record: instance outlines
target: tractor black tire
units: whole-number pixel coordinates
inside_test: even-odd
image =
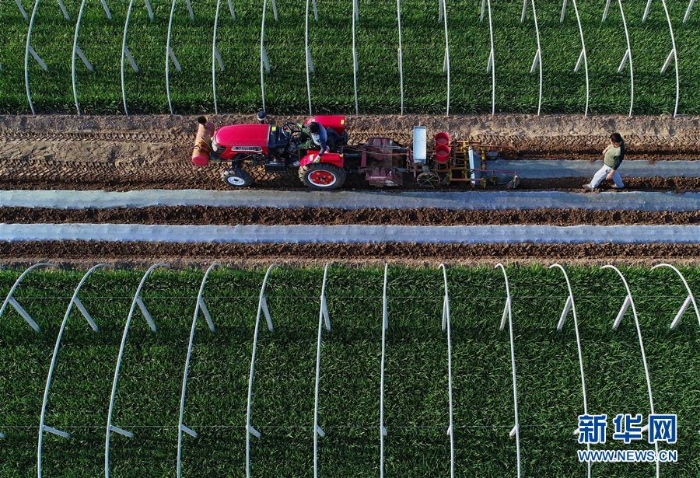
[[[253,182],[252,176],[247,172],[238,168],[225,170],[222,174],[222,178],[230,187],[238,188],[250,186]]]
[[[299,168],[299,179],[308,187],[317,190],[331,190],[341,188],[345,182],[347,174],[345,170],[331,164],[323,163],[311,163]]]

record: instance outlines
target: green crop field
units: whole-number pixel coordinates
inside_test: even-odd
[[[441,330],[444,290],[441,269],[388,267],[388,322],[385,373],[385,476],[415,477],[450,476],[447,335]],[[511,289],[523,476],[560,477],[585,476],[586,465],[578,463],[576,450],[585,449],[574,434],[583,403],[575,333],[571,316],[560,333],[555,329],[568,295],[562,272],[556,269],[511,266],[507,270]],[[157,269],[146,281],[142,297],[159,330],[153,334],[138,309],[133,318],[121,370],[113,424],[135,433],[133,440],[112,433],[110,459],[111,476],[175,476],[180,392],[190,328],[203,270],[172,271]],[[379,421],[383,268],[352,268],[336,265],[329,267],[326,294],[332,329],[322,336],[319,423],[327,435],[319,439],[319,476],[346,477],[378,476],[380,459]],[[498,330],[506,297],[504,276],[500,269],[448,267],[451,328],[456,476],[516,476],[516,446],[509,434],[514,422],[509,333]],[[251,444],[252,476],[313,476],[314,388],[322,269],[277,268],[271,272],[266,295],[275,329],[269,333],[262,320],[256,358],[251,423],[263,434]],[[211,332],[201,316],[198,322],[188,384],[184,423],[200,436],[183,438],[183,476],[245,476],[245,432],[248,380],[258,299],[265,271],[216,268],[203,292],[217,331]],[[48,402],[46,425],[70,432],[70,440],[45,433],[42,458],[44,476],[99,476],[104,468],[105,430],[114,368],[125,321],[143,270],[97,270],[84,284],[79,297],[101,329],[95,334],[75,308],[64,334]],[[25,277],[14,296],[43,329],[36,334],[14,310],[8,309],[0,319],[0,433],[0,476],[13,477],[36,475],[38,426],[43,391],[57,333],[70,298],[84,270],[34,270]],[[678,463],[661,465],[661,476],[700,477],[700,328],[691,306],[675,331],[668,327],[687,295],[681,280],[669,269],[622,268],[629,281],[644,341],[656,413],[675,413],[678,417],[678,443],[659,447],[678,451]],[[624,285],[614,271],[580,267],[567,269],[574,294],[582,346],[589,413],[613,416],[620,413],[651,414],[639,344],[631,308],[616,331],[611,327],[625,297]],[[594,476],[616,477],[653,476],[654,464],[594,464]],[[608,422],[607,443],[593,449],[654,449],[646,441],[627,444],[612,439],[612,422]],[[0,289],[5,295],[22,271],[0,271]],[[681,268],[693,292],[700,289],[700,268]]]
[[[605,2],[577,1],[587,53],[590,97],[588,114],[629,114],[634,84],[634,114],[673,114],[676,100],[676,78],[673,60],[663,75],[660,71],[673,45],[662,1],[654,0],[647,22],[642,22],[646,1],[626,2],[624,11],[629,30],[634,81],[630,78],[630,62],[621,73],[617,71],[627,46],[619,5],[613,0],[607,20],[601,23]],[[233,21],[227,1],[220,2],[216,41],[225,69],[215,68],[218,112],[252,112],[262,106],[260,48],[263,1],[232,0],[237,18]],[[78,34],[78,44],[95,68],[92,73],[76,58],[76,86],[81,114],[124,114],[121,78],[122,41],[129,2],[107,2],[113,17],[110,22],[100,2],[86,2]],[[401,4],[404,112],[443,114],[447,111],[447,75],[442,71],[445,48],[444,24],[438,21],[438,0],[403,0]],[[397,3],[360,0],[356,35],[358,62],[357,84],[359,113],[399,113],[402,107],[398,55]],[[352,1],[318,0],[318,22],[309,14],[309,40],[315,71],[309,78],[314,112],[355,113],[352,38]],[[494,47],[496,112],[537,113],[539,100],[539,72],[529,73],[538,46],[530,1],[526,21],[521,23],[522,1],[491,1]],[[183,70],[179,73],[171,61],[169,79],[172,109],[175,114],[213,113],[212,45],[217,4],[214,0],[192,1],[194,20],[189,17],[186,1],[175,2],[170,44]],[[55,1],[38,3],[30,44],[49,68],[45,72],[30,55],[28,59],[29,88],[36,113],[76,113],[70,67],[80,1],[65,1],[70,20],[65,19]],[[480,22],[481,0],[447,2],[448,36],[450,49],[450,113],[490,113],[492,108],[492,74],[486,71],[490,48],[488,14]],[[582,47],[573,2],[569,2],[563,24],[560,20],[562,2],[536,2],[543,72],[542,113],[584,113],[586,101],[585,65],[573,72]],[[297,114],[308,110],[305,52],[305,1],[278,0],[278,21],[273,18],[272,1],[267,2],[265,45],[272,71],[265,74],[265,106],[274,114]],[[125,60],[124,83],[128,113],[169,113],[165,68],[169,18],[173,3],[153,0],[154,21],[141,1],[133,3],[126,43],[140,70],[137,74]],[[31,113],[25,85],[25,50],[29,22],[23,18],[14,2],[1,2],[0,11],[3,26],[0,53],[0,113]],[[679,64],[679,114],[700,113],[700,11],[692,11],[688,21],[682,22],[688,2],[667,0]],[[33,8],[24,2],[29,17]]]

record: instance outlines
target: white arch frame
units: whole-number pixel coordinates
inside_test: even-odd
[[[131,56],[126,43],[130,18],[133,6],[133,0],[129,0],[129,4],[127,10],[123,35],[120,62],[120,73],[122,96],[125,115],[129,117],[125,84],[125,59],[127,55]],[[148,0],[146,0],[146,5],[149,6]],[[148,13],[151,13],[150,8]]]
[[[33,31],[34,22],[40,1],[41,0],[35,0],[34,6],[32,12],[29,23],[25,49],[25,86],[28,100],[32,115],[36,115],[35,110],[31,97],[31,93],[29,83],[29,59],[30,49],[33,50],[30,44],[32,29]]]
[[[652,270],[662,267],[669,268],[676,272],[676,273],[684,285],[688,293],[688,295],[670,325],[669,329],[675,329],[683,315],[691,303],[692,303],[697,319],[700,326],[700,313],[694,296],[684,276],[677,268],[670,264],[666,263],[661,263],[652,267]]]
[[[327,308],[326,293],[327,273],[329,265],[328,262],[325,266],[320,299],[320,306],[318,326],[315,383],[314,416],[314,426],[313,430],[314,436],[314,478],[318,478],[318,437],[325,437],[325,432],[319,424],[318,415],[319,407],[320,385],[320,370],[321,356],[322,334],[324,324],[327,331],[331,331],[331,325],[329,315]]]
[[[170,15],[168,25],[166,44],[165,63],[165,71],[166,93],[169,108],[171,117],[174,113],[170,93],[170,80],[169,76],[170,68],[169,68],[171,58],[176,67],[177,71],[181,71],[180,65],[171,46],[171,40],[172,24],[177,1],[178,0],[172,0]]]
[[[632,311],[639,342],[644,370],[645,374],[650,406],[651,414],[655,414],[650,376],[646,358],[646,353],[644,348],[641,330],[636,309],[629,286],[623,274],[614,265],[604,265],[600,269],[611,269],[615,271],[623,282],[627,295],[621,308],[613,324],[613,329],[617,330],[628,308],[631,306]],[[660,464],[657,458],[656,463],[656,477],[659,478],[660,470]],[[658,457],[658,443],[654,442],[656,454]]]
[[[50,263],[39,263],[31,266],[22,273],[15,282],[8,293],[0,309],[0,316],[1,318],[8,304],[12,306],[19,314],[36,332],[40,332],[41,330],[39,326],[22,306],[17,301],[13,296],[14,293],[23,279],[32,271],[40,267],[51,267],[54,265]]]
[[[261,29],[260,52],[260,79],[261,87],[262,103],[263,111],[266,111],[265,89],[264,82],[264,71],[267,70],[269,74],[270,69],[268,60],[264,45],[265,33],[266,14],[266,10],[267,0],[263,0],[263,7]]]
[[[630,67],[630,104],[629,117],[631,117],[633,112],[634,96],[634,83],[633,66],[632,53],[629,33],[625,16],[622,3],[622,0],[618,0],[619,7],[622,18],[625,34],[627,46],[627,50],[626,57],[628,58]],[[623,58],[617,72],[621,72],[624,67],[625,61],[625,56]]]
[[[381,338],[382,342],[381,351],[380,376],[380,418],[379,422],[380,448],[380,478],[384,478],[384,439],[387,435],[387,430],[384,419],[384,395],[386,348],[386,332],[388,328],[388,299],[387,295],[388,277],[388,264],[385,262],[383,285],[382,318],[382,334]]]
[[[439,0],[441,6],[444,13],[443,18],[444,22],[445,40],[445,55],[443,65],[443,70],[447,75],[447,88],[446,111],[446,116],[449,116],[450,112],[450,63],[449,48],[448,33],[447,10],[446,0]]]
[[[137,304],[153,332],[156,332],[156,327],[140,296],[146,280],[153,271],[157,268],[164,267],[168,267],[166,264],[158,263],[151,266],[145,273],[141,280],[135,293],[125,325],[123,332],[116,364],[115,369],[111,392],[106,429],[105,448],[105,477],[109,478],[110,474],[109,464],[111,433],[114,432],[120,434],[129,438],[133,438],[133,433],[112,424],[119,373],[124,352],[130,324]]]
[[[500,268],[504,276],[507,297],[499,329],[503,331],[508,320],[509,331],[513,388],[514,410],[514,418],[515,424],[510,433],[511,437],[515,436],[516,444],[517,468],[517,477],[520,478],[521,474],[521,462],[519,424],[519,419],[517,395],[517,381],[516,366],[514,348],[514,339],[512,313],[512,302],[509,285],[508,277],[504,266],[499,262],[494,268]]]
[[[6,297],[0,309],[0,316],[1,318],[8,304],[12,306],[28,324],[36,333],[40,332],[40,327],[19,303],[14,299],[13,294],[25,276],[34,269],[41,267],[48,267],[53,266],[53,264],[47,263],[39,263],[29,267],[20,275],[11,288]],[[6,438],[4,434],[0,432],[0,438]]]
[[[87,271],[75,289],[70,302],[64,315],[56,340],[48,372],[43,396],[38,436],[37,453],[37,474],[39,478],[42,478],[42,460],[43,436],[45,432],[66,438],[70,438],[70,433],[45,425],[45,419],[49,393],[57,360],[63,334],[69,317],[74,304],[85,318],[94,332],[98,332],[99,328],[90,315],[78,297],[78,294],[82,286],[90,275],[97,269],[103,266],[103,264],[97,264]]]
[[[216,88],[216,64],[217,58],[220,62],[220,67],[223,72],[224,68],[223,61],[220,56],[216,45],[217,43],[217,33],[221,0],[217,0],[213,30],[212,53],[212,86],[214,106],[214,113],[218,115],[218,106]]]
[[[586,387],[585,382],[584,366],[582,348],[578,325],[577,313],[573,293],[568,275],[564,267],[557,263],[549,265],[549,269],[558,268],[563,273],[567,287],[568,295],[565,305],[557,325],[557,330],[561,332],[570,311],[572,312],[579,364],[581,380],[583,404],[583,409],[584,415],[588,415]],[[591,467],[592,463],[588,460],[587,465],[587,476],[590,478],[592,470]],[[586,443],[587,450],[590,450],[590,443]],[[578,428],[574,433],[578,435]]]
[[[629,33],[625,16],[622,4],[622,0],[617,0],[622,18],[623,26],[625,34],[627,49],[622,59],[617,71],[621,73],[625,66],[627,61],[629,60],[630,66],[630,108],[628,116],[632,117],[634,98],[634,81],[633,70],[632,53]],[[606,4],[604,10],[602,20],[603,23],[607,18],[611,0],[606,0]]]
[[[495,63],[495,54],[493,34],[491,0],[486,0],[486,3],[488,11],[489,33],[490,41],[490,51],[489,58],[487,62],[487,73],[491,71],[492,83],[492,110],[491,114],[495,116],[496,88]],[[483,17],[483,2],[482,4],[482,19]]]
[[[268,329],[271,333],[274,331],[271,317],[269,311],[265,294],[268,279],[273,269],[277,267],[275,263],[268,268],[263,281],[260,292],[253,341],[253,347],[252,351],[247,402],[246,425],[246,476],[250,478],[251,474],[250,467],[250,435],[253,434],[257,439],[261,436],[260,432],[251,425],[253,384],[254,380],[254,370],[257,348],[260,320],[262,314],[264,313],[267,323]]]
[[[452,365],[452,355],[451,332],[450,313],[448,284],[445,264],[440,264],[438,269],[442,269],[443,275],[445,292],[443,301],[442,324],[442,330],[446,332],[447,340],[448,364],[448,388],[449,410],[449,424],[447,434],[450,438],[450,477],[454,478],[455,474],[455,453],[454,432],[453,409],[453,388]]]
[[[314,67],[311,55],[309,44],[309,8],[310,0],[306,0],[305,21],[305,57],[306,77],[308,98],[309,114],[311,116],[313,116],[312,106],[311,95],[310,72],[314,72]]]
[[[676,96],[673,117],[676,118],[678,108],[680,91],[679,76],[679,70],[675,36],[673,32],[672,24],[666,1],[662,0],[662,3],[667,21],[672,44],[672,48],[661,69],[661,74],[664,74],[669,65],[672,57],[674,59],[676,82]],[[648,0],[641,22],[645,22],[649,14],[652,0]],[[687,9],[683,22],[685,21],[690,12],[694,0],[691,0]]]
[[[400,115],[403,116],[404,114],[404,89],[403,66],[402,39],[401,22],[401,7],[400,0],[397,0],[397,13],[398,35],[398,49],[397,53],[399,73],[400,85]]]
[[[537,104],[537,116],[539,116],[542,111],[542,92],[544,85],[544,78],[542,70],[542,45],[540,41],[540,26],[537,20],[537,11],[535,8],[535,0],[530,0],[532,4],[532,16],[535,21],[535,35],[537,39],[537,50],[535,53],[535,57],[532,61],[532,65],[530,68],[530,73],[535,72],[535,65],[539,66],[540,78],[539,98]],[[521,23],[525,21],[525,15],[527,12],[527,0],[523,0],[523,13],[520,19]]]
[[[620,13],[622,16],[622,25],[625,30],[625,38],[627,41],[627,49],[617,70],[618,74],[622,72],[628,59],[630,63],[630,111],[628,116],[632,117],[632,109],[634,106],[634,69],[632,65],[632,47],[630,41],[630,36],[629,31],[627,28],[627,20],[625,17],[625,12],[622,6],[622,0],[617,0],[617,2],[620,7]],[[610,8],[610,4],[611,0],[606,0],[604,9],[603,10],[603,19],[600,21],[604,22],[608,17],[608,11]]]
[[[356,23],[359,19],[359,11],[358,0],[353,0],[352,25],[352,46],[353,68],[354,91],[355,109],[355,114],[359,116],[358,95],[357,79],[358,69],[357,51],[356,44]]]
[[[76,112],[79,117],[81,114],[80,107],[78,98],[77,85],[76,62],[76,56],[78,53],[79,48],[78,43],[78,39],[79,31],[86,0],[82,0],[80,6],[75,29],[71,61],[71,72],[73,95],[76,108]],[[83,54],[80,58],[86,59]],[[106,2],[102,4],[106,7]],[[93,70],[89,68],[91,72]]]
[[[531,4],[533,12],[533,16],[535,28],[537,45],[537,49],[530,71],[531,75],[534,71],[536,66],[539,66],[539,91],[538,110],[537,115],[541,115],[541,109],[543,93],[543,71],[541,53],[541,44],[539,27],[535,5],[535,1],[531,0]],[[523,23],[526,17],[527,7],[527,0],[524,0],[521,18],[521,23]]]
[[[678,113],[678,109],[680,92],[679,71],[679,61],[678,59],[676,43],[671,20],[667,5],[666,0],[662,0],[662,4],[664,9],[668,25],[672,43],[672,49],[663,66],[660,72],[663,74],[667,68],[672,55],[673,56],[675,67],[676,93],[673,117],[675,118]]]
[[[585,74],[586,94],[586,99],[584,112],[584,116],[587,116],[590,96],[590,84],[586,49],[584,36],[579,11],[577,5],[576,0],[572,0],[581,41],[582,46],[582,50],[574,68],[574,73],[579,71],[581,63],[583,62]],[[566,0],[564,0],[560,21],[561,24],[564,20],[566,7]]]
[[[205,286],[211,271],[220,264],[215,262],[208,267],[201,282],[196,302],[196,305],[191,326],[186,359],[184,367],[181,393],[178,428],[177,457],[176,473],[178,478],[181,478],[182,446],[183,432],[197,439],[198,434],[192,429],[184,425],[184,414],[188,373],[193,347],[197,321],[200,310],[204,316],[209,328],[212,333],[216,330],[212,319],[203,296]]]

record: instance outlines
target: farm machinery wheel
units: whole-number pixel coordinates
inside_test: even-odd
[[[343,169],[330,164],[320,163],[313,163],[299,168],[299,177],[306,186],[312,189],[323,190],[328,190],[340,188],[344,183],[346,179],[346,171]]]
[[[249,186],[253,183],[253,179],[250,174],[243,170],[239,168],[225,170],[222,174],[224,181],[229,185],[236,188],[245,187]]]
[[[440,178],[438,174],[434,172],[423,172],[417,176],[416,180],[419,186],[426,188],[436,188],[440,182]]]

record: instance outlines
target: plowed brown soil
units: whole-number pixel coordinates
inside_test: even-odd
[[[182,189],[227,189],[220,177],[221,167],[195,168],[190,162],[196,124],[196,117],[166,116],[144,116],[79,117],[55,116],[0,116],[0,189],[86,189],[127,190],[149,188]],[[234,263],[300,262],[334,260],[363,263],[386,260],[407,263],[525,261],[597,261],[652,262],[660,259],[697,262],[700,245],[542,245],[536,244],[467,246],[390,244],[344,245],[231,245],[211,244],[181,245],[167,244],[51,242],[47,243],[0,243],[3,263],[34,262],[40,259],[61,263],[108,261],[118,263],[149,263],[162,259],[177,264],[207,263],[215,260]],[[610,133],[618,130],[628,142],[627,161],[697,160],[700,156],[700,117],[612,117],[495,115],[438,117],[416,116],[348,116],[350,143],[358,144],[373,136],[388,136],[405,145],[410,144],[413,125],[427,125],[429,134],[446,130],[454,137],[483,141],[508,158],[598,159]],[[13,208],[0,208],[1,223],[70,222],[168,224],[387,224],[434,225],[527,224],[569,225],[578,224],[698,224],[700,213],[660,213],[566,210],[453,211],[437,210],[394,211],[371,209],[348,211],[325,209],[284,210],[269,208],[157,207],[134,210],[90,210],[74,211]],[[699,178],[625,178],[631,190],[700,190]],[[295,174],[266,175],[257,171],[257,186],[269,190],[302,188]],[[551,180],[522,180],[521,189],[578,189],[585,178],[562,178]],[[252,115],[219,115],[210,118],[217,126],[254,120]]]
[[[0,208],[0,223],[89,223],[195,225],[234,225],[259,224],[272,226],[279,225],[312,224],[341,225],[359,224],[366,225],[429,225],[433,226],[531,224],[562,226],[577,224],[613,225],[618,224],[632,225],[637,224],[700,224],[700,211],[685,212],[609,211],[597,211],[574,209],[494,210],[447,210],[431,208],[416,210],[396,210],[372,208],[356,210],[344,210],[325,208],[280,209],[276,208],[221,208],[205,206],[189,207],[178,206],[171,207],[65,210],[37,208]]]

